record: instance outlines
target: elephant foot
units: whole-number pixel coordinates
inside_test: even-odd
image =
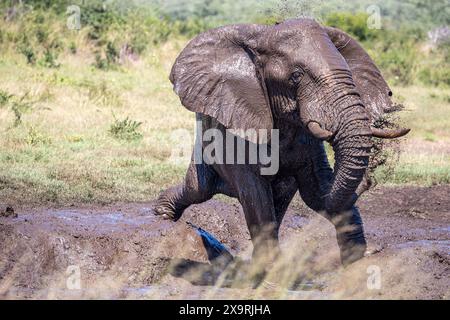
[[[348,244],[341,247],[340,253],[342,265],[345,267],[365,257],[366,251],[366,247],[365,245],[357,244]]]
[[[160,216],[165,219],[175,221],[179,220],[181,218],[183,211],[182,209],[178,209],[176,205],[176,200],[178,197],[179,192],[179,188],[174,187],[167,190],[162,194],[159,197],[156,201],[156,203],[153,209],[155,215]]]
[[[347,266],[361,259],[366,256],[367,246],[365,238],[362,232],[357,235],[345,233],[338,235],[338,243],[340,250],[340,255],[343,266]]]

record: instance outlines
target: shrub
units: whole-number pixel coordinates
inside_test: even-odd
[[[356,38],[361,41],[365,41],[373,39],[377,37],[377,30],[371,29],[368,28],[367,21],[369,16],[365,13],[354,13],[346,12],[342,13],[338,12],[336,13],[332,13],[327,16],[325,20],[325,24],[332,27],[336,27],[348,33]]]
[[[33,49],[27,46],[24,45],[19,48],[20,53],[24,55],[26,59],[28,64],[35,64],[36,60],[36,55],[33,50]]]
[[[30,111],[32,107],[33,103],[29,102],[26,98],[27,98],[28,94],[26,94],[19,98],[20,99],[15,99],[12,101],[11,108],[15,117],[13,127],[17,127],[22,124],[22,115],[26,112]]]
[[[111,69],[113,69],[115,65],[119,62],[119,51],[116,47],[112,42],[108,41],[106,46],[103,50],[99,51],[96,53],[94,66],[100,69],[106,70]]]
[[[394,83],[406,85],[413,83],[416,66],[417,51],[415,48],[413,43],[406,43],[403,45],[392,45],[387,50],[379,52],[380,53],[374,57],[379,67],[383,70],[385,75],[393,80]]]
[[[43,30],[45,29],[41,27],[36,30],[36,38],[38,42],[39,43],[43,44],[47,42],[49,37],[49,34],[47,30]]]
[[[147,38],[145,33],[141,32],[137,32],[137,33],[133,35],[130,41],[129,46],[132,52],[140,55],[147,49],[148,43],[148,38]]]
[[[106,59],[102,58],[101,54],[97,52],[95,56],[95,61],[94,66],[99,69],[105,70],[108,69],[108,64]]]
[[[115,45],[111,42],[108,42],[106,48],[106,58],[109,64],[113,64],[117,62],[119,57],[119,52]]]
[[[450,86],[450,46],[449,42],[437,47],[432,49],[425,58],[421,60],[421,63],[419,67],[418,78],[423,84],[437,86]]]
[[[42,60],[40,62],[41,65],[50,68],[57,68],[61,65],[56,61],[58,55],[54,50],[46,49],[43,56]]]
[[[167,5],[161,5],[161,1],[146,1],[144,5],[116,0],[106,1],[101,0],[75,1],[81,8],[81,31],[75,32],[66,27],[66,7],[74,2],[67,0],[23,0],[21,6],[16,4],[12,11],[12,1],[0,2],[0,8],[11,15],[0,30],[0,43],[2,51],[12,48],[25,57],[27,63],[33,65],[37,62],[44,67],[55,68],[59,66],[58,58],[67,43],[67,53],[75,54],[80,48],[76,47],[85,45],[95,58],[94,67],[105,70],[115,69],[118,63],[129,57],[135,59],[140,55],[144,55],[150,46],[155,46],[177,37],[190,38],[210,28],[225,24],[237,22],[251,22],[272,24],[293,12],[278,12],[273,6],[247,15],[235,11],[236,16],[231,16],[225,1],[168,1]],[[326,25],[337,27],[349,33],[361,42],[380,68],[386,78],[393,83],[406,85],[419,82],[428,85],[449,85],[449,53],[448,44],[428,50],[425,36],[426,32],[440,25],[445,25],[445,0],[439,0],[435,4],[428,1],[420,1],[412,7],[396,14],[404,16],[402,21],[390,11],[383,8],[383,29],[377,30],[369,29],[367,23],[368,15],[363,12],[332,12],[328,10],[316,11]],[[429,16],[441,17],[434,25],[411,20],[423,11]],[[359,6],[342,6],[343,10],[364,10]],[[248,3],[238,7],[248,11],[252,4]]]
[[[177,30],[177,33],[188,37],[192,37],[212,27],[210,23],[203,19],[196,18],[193,18],[182,21],[177,21],[175,22],[175,26]]]
[[[101,44],[105,39],[106,35],[111,26],[119,24],[124,24],[125,20],[123,16],[121,16],[119,12],[113,8],[107,9],[104,5],[102,1],[91,1],[81,9],[81,24],[90,27],[88,34],[89,39],[94,40],[100,41]]]
[[[128,141],[139,140],[143,137],[142,133],[138,132],[139,127],[142,125],[142,122],[137,122],[139,121],[132,120],[127,117],[123,120],[118,120],[114,115],[114,121],[111,125],[109,131],[110,134],[117,139],[124,140]]]
[[[35,127],[31,126],[28,130],[28,132],[26,138],[26,142],[28,145],[35,146],[40,144],[45,145],[51,144],[51,138],[37,130]]]
[[[418,67],[418,63],[422,55],[419,45],[423,38],[423,34],[418,30],[410,28],[409,29],[391,30],[382,30],[377,41],[367,41],[362,44],[369,49],[369,53],[383,72],[384,76],[392,80],[394,84],[408,85],[413,83],[416,79]]]
[[[9,102],[13,95],[8,93],[8,92],[1,90],[0,91],[0,107],[6,106]]]

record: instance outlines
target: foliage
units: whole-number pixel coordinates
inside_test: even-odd
[[[15,118],[13,126],[17,127],[22,124],[22,117],[24,113],[28,112],[32,109],[34,102],[33,102],[28,99],[28,92],[19,97],[12,96],[11,103],[11,109],[13,113]]]
[[[10,20],[6,28],[2,28],[0,34],[0,46],[14,49],[22,55],[28,64],[33,65],[37,64],[47,68],[58,68],[61,64],[59,57],[64,53],[75,55],[84,49],[90,51],[94,58],[94,67],[105,70],[111,70],[131,59],[135,60],[173,38],[190,38],[207,29],[227,23],[242,22],[273,23],[287,17],[306,15],[316,15],[324,24],[340,28],[358,39],[369,52],[381,69],[383,73],[392,83],[406,85],[414,83],[448,86],[450,65],[448,59],[448,43],[430,48],[426,33],[434,27],[448,24],[448,6],[444,6],[444,0],[431,1],[423,0],[416,0],[405,3],[392,0],[383,2],[376,1],[346,2],[335,0],[326,3],[316,0],[310,2],[289,0],[282,1],[270,0],[259,3],[252,1],[236,4],[226,0],[189,1],[179,0],[160,1],[156,0],[126,2],[117,0],[67,1],[63,0],[51,1],[24,0],[21,7],[14,1],[8,1],[0,5],[5,17]],[[81,30],[77,31],[70,30],[66,27],[67,5],[78,4],[80,8]],[[378,5],[382,16],[382,30],[370,29],[367,25],[368,13],[364,10],[369,5]]]
[[[434,86],[442,85],[446,86],[450,86],[450,43],[446,43],[436,48],[432,48],[428,54],[428,59],[422,60],[421,68],[418,73],[418,78],[422,83],[427,84]]]
[[[378,34],[377,30],[369,29],[367,25],[367,22],[369,15],[365,13],[358,13],[354,14],[349,12],[342,12],[344,13],[334,12],[326,17],[325,24],[332,27],[336,27],[348,33],[356,38],[361,41],[366,41],[375,39]]]
[[[15,96],[7,92],[3,90],[0,90],[0,107],[7,105],[11,98]]]
[[[25,45],[23,45],[18,48],[18,49],[20,53],[24,55],[28,64],[35,64],[36,60],[36,56],[33,50],[29,47]]]
[[[33,126],[32,125],[29,129],[28,127],[28,133],[26,138],[26,142],[28,145],[35,146],[41,144],[50,144],[52,139],[38,130]]]
[[[57,53],[47,48],[44,52],[43,57],[41,61],[41,65],[42,65],[49,68],[55,68],[59,67],[59,62],[58,64],[56,60],[57,58]]]
[[[385,27],[381,30],[369,29],[367,25],[367,21],[368,15],[364,13],[336,12],[329,15],[325,20],[325,24],[342,29],[357,39],[367,50],[376,63],[391,83],[405,85],[409,85],[415,83],[421,83],[427,85],[439,85],[448,86],[450,79],[449,74],[450,70],[449,53],[449,42],[445,42],[438,46],[433,46],[426,37],[424,30],[413,26],[404,25],[400,28],[389,29]]]
[[[142,125],[142,122],[137,122],[139,121],[132,120],[127,117],[122,120],[117,119],[114,115],[114,121],[111,125],[109,131],[112,136],[118,139],[123,140],[130,141],[142,139],[142,133],[138,132],[139,127]]]

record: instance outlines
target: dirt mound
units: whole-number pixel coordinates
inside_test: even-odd
[[[320,298],[410,298],[449,299],[450,279],[450,186],[436,186],[428,188],[411,187],[395,188],[380,188],[367,194],[359,201],[369,244],[383,247],[382,251],[345,268],[340,267],[338,249],[333,228],[328,222],[296,201],[290,206],[281,230],[281,243],[284,254],[260,282],[244,281],[250,279],[251,265],[248,261],[252,247],[242,211],[238,204],[214,200],[190,207],[180,221],[173,223],[154,216],[151,211],[151,203],[119,204],[113,206],[57,209],[39,208],[14,208],[17,215],[0,216],[0,295],[4,298],[189,298],[278,298],[297,299]],[[185,221],[192,222],[208,231],[224,244],[238,259],[227,266],[225,271],[209,261],[202,239]]]

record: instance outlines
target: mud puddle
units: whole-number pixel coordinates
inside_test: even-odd
[[[238,204],[214,200],[190,207],[180,221],[173,223],[154,216],[151,211],[152,203],[123,204],[61,209],[14,207],[17,216],[0,217],[0,297],[8,299],[21,298],[182,299],[221,298],[249,299],[262,298],[302,299],[365,298],[377,299],[404,298],[449,299],[450,280],[450,186],[436,186],[428,188],[411,187],[393,188],[378,188],[359,201],[369,245],[383,248],[380,252],[361,260],[346,268],[341,267],[333,227],[325,220],[305,207],[297,200],[291,206],[281,228],[282,258],[258,285],[242,280],[251,278],[251,272],[237,265],[221,271],[209,260],[202,239],[184,222],[189,221],[211,233],[242,261],[249,261],[252,248],[242,211]]]

